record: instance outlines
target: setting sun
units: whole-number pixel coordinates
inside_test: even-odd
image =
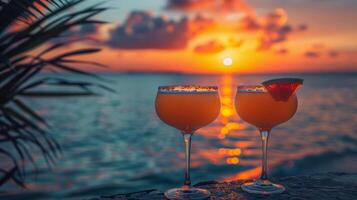
[[[233,62],[232,58],[228,57],[227,57],[223,59],[223,62],[224,66],[230,66],[234,63]]]

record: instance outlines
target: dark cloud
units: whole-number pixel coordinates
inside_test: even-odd
[[[208,0],[201,1],[189,0],[168,0],[168,4],[167,4],[166,8],[170,10],[191,10],[195,9],[202,8],[202,6],[206,7],[207,5],[205,4],[211,4],[212,1]]]
[[[261,37],[260,38],[260,43],[258,49],[259,50],[266,50],[270,49],[273,45],[277,43],[281,43],[287,40],[288,34],[292,32],[292,29],[290,25],[283,25],[285,26],[278,27],[274,27],[268,28],[263,30],[263,33]]]
[[[187,11],[201,11],[199,12],[206,11],[217,11],[219,12],[226,11],[230,12],[235,11],[240,11],[246,13],[251,13],[252,9],[246,4],[245,0],[168,0],[168,2],[166,6],[166,9],[170,10]]]
[[[77,38],[75,39],[84,38],[88,38],[89,36],[93,36],[99,33],[99,29],[100,25],[96,24],[84,24],[77,27],[66,32],[65,32],[64,36],[69,37],[73,38],[71,39]]]
[[[320,57],[320,53],[319,52],[311,51],[306,51],[304,55],[306,56],[304,57],[312,58],[316,58]]]
[[[99,32],[99,25],[95,24],[85,24],[80,27],[80,28],[77,32],[78,35],[83,36],[91,35],[96,34]]]
[[[225,48],[225,46],[219,42],[215,40],[212,40],[205,43],[197,45],[194,49],[195,52],[198,53],[210,54],[214,53],[218,53],[224,50]]]
[[[81,26],[79,30],[74,33],[74,37],[80,39],[85,39],[87,43],[96,45],[105,43],[104,42],[104,40],[101,35],[99,30],[101,25],[97,24],[85,24]]]
[[[190,40],[197,32],[202,30],[211,23],[209,19],[199,16],[193,19],[183,18],[177,21],[170,20],[162,16],[154,16],[147,12],[139,11],[135,11],[129,14],[125,22],[111,31],[110,38],[107,42],[110,47],[122,49],[181,49],[185,48]]]
[[[300,24],[299,26],[298,24],[297,30],[300,31],[306,31],[308,29],[308,25],[304,24]]]
[[[69,30],[64,33],[58,37],[53,39],[48,43],[53,44],[54,44],[67,42],[69,47],[72,43],[68,41],[81,41],[85,43],[92,44],[97,44],[101,43],[101,40],[99,34],[99,29],[100,25],[96,24],[85,24],[78,27]]]
[[[328,51],[328,55],[332,58],[335,58],[339,56],[339,52],[333,50],[329,52]]]
[[[323,56],[329,56],[331,58],[336,58],[341,54],[335,50],[332,50],[327,46],[323,43],[315,43],[311,45],[308,51],[305,52],[305,56],[311,58],[315,58]]]

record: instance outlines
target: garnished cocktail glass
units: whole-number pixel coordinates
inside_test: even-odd
[[[267,145],[271,129],[276,126],[289,120],[296,113],[298,102],[295,91],[298,86],[302,84],[302,80],[299,79],[296,85],[291,86],[290,79],[284,80],[286,79],[278,79],[277,81],[263,85],[254,85],[238,86],[235,102],[236,110],[240,117],[245,121],[257,127],[260,132],[262,140],[262,170],[260,178],[254,182],[249,182],[242,185],[242,189],[250,193],[265,194],[271,194],[284,192],[285,188],[281,185],[270,182],[267,175]],[[271,85],[273,84],[282,84],[280,85]]]

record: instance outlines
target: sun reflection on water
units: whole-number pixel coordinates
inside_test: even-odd
[[[202,159],[207,162],[217,165],[236,165],[249,170],[243,170],[236,174],[223,177],[222,180],[226,180],[247,179],[259,176],[258,164],[250,161],[247,156],[256,156],[260,153],[256,146],[256,142],[251,140],[252,137],[257,137],[252,132],[247,130],[247,124],[242,121],[236,113],[234,105],[236,81],[231,75],[226,75],[221,77],[220,89],[221,107],[220,114],[215,123],[199,131],[207,140],[211,140],[215,139],[220,141],[218,147],[208,149],[207,147],[199,148],[198,152],[192,155],[196,158],[193,159],[196,166],[199,166]]]
[[[234,92],[233,80],[232,76],[228,75],[222,77],[221,94],[221,112],[218,120],[221,122],[220,127],[220,131],[217,137],[222,140],[229,134],[233,131],[238,130],[245,128],[245,126],[241,123],[239,121],[238,117],[235,112],[234,101],[233,102],[235,90]],[[225,163],[231,165],[236,165],[240,163],[240,159],[239,157],[242,153],[242,149],[238,147],[220,148],[218,151],[221,156],[225,157]]]
[[[219,135],[218,136],[219,139],[225,139],[226,135],[227,135],[233,130],[239,130],[244,128],[245,126],[241,123],[238,122],[238,117],[235,112],[234,101],[233,103],[234,95],[235,90],[234,92],[233,80],[232,76],[227,75],[222,77],[221,94],[220,92],[221,98],[221,112],[218,120],[221,122],[221,126]]]

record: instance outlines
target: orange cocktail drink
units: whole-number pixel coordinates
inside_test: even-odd
[[[168,190],[164,194],[167,199],[173,199],[177,200],[182,199],[205,199],[209,198],[210,194],[208,190],[192,187],[190,177],[190,159],[191,137],[196,130],[214,121],[218,115],[220,110],[220,100],[217,87],[211,86],[205,86],[185,85],[183,86],[163,86],[159,87],[155,103],[156,112],[160,119],[167,124],[181,131],[184,138],[186,163],[185,178],[184,185],[181,187]]]
[[[238,114],[243,120],[257,127],[260,131],[262,142],[262,170],[260,179],[254,182],[248,182],[241,185],[242,189],[250,193],[263,194],[269,194],[280,193],[285,190],[284,186],[270,182],[267,173],[267,147],[271,129],[276,126],[289,120],[296,113],[298,102],[295,92],[298,87],[302,85],[303,79],[287,78],[282,79],[275,79],[263,82],[262,85],[251,85],[239,86],[237,89],[237,93],[235,101],[235,106]]]
[[[273,98],[263,86],[258,85],[253,87],[249,86],[242,86],[238,88],[239,92],[237,94],[235,104],[237,112],[242,119],[247,122],[263,130],[270,130],[275,126],[289,120],[295,113],[297,109],[297,98],[294,93],[287,101],[278,101]],[[247,88],[250,87],[250,89]]]
[[[192,92],[182,91],[180,92],[159,92],[157,96],[156,103],[156,111],[159,118],[167,124],[176,128],[180,130],[185,133],[192,133],[196,130],[212,122],[217,116],[219,112],[220,108],[220,102],[219,97],[217,92],[197,91]]]

